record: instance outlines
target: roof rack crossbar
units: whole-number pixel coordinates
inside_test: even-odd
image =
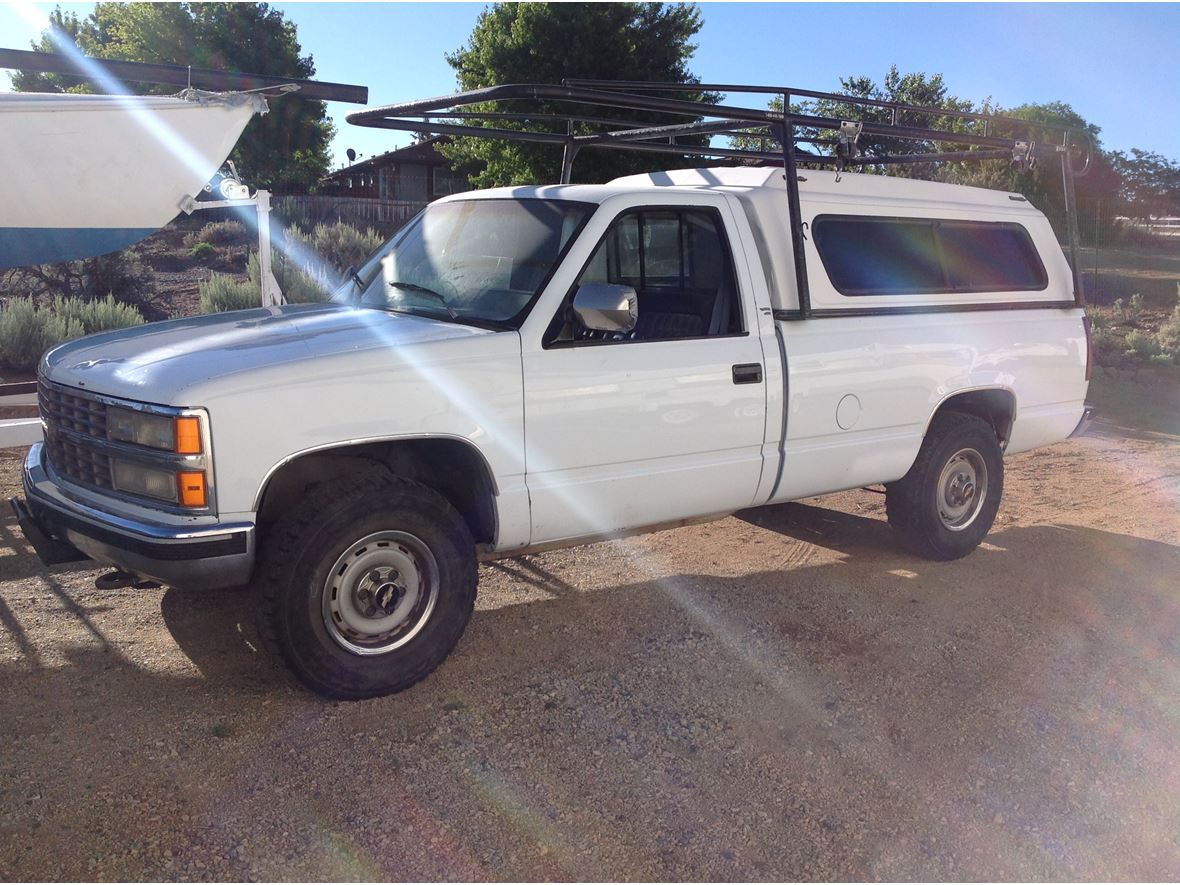
[[[765,162],[781,163],[785,171],[801,316],[805,320],[810,311],[797,180],[798,163],[842,167],[1003,160],[1028,168],[1032,160],[1056,158],[1061,162],[1076,303],[1083,304],[1082,280],[1079,273],[1076,214],[1073,180],[1089,171],[1094,148],[1087,132],[1060,125],[978,112],[920,106],[791,87],[627,81],[566,80],[559,84],[509,84],[357,111],[346,116],[350,124],[407,131],[555,144],[563,147],[560,181],[568,184],[577,152],[587,147]],[[689,100],[680,96],[708,93],[762,94],[782,97],[782,109],[756,108]],[[793,98],[832,102],[867,115],[869,119],[847,119],[791,111]],[[853,126],[856,132],[910,146],[887,150],[879,141],[865,154],[840,143]],[[499,121],[565,124],[565,133],[475,125]],[[586,113],[587,106],[637,114],[632,122]],[[728,147],[715,147],[708,139],[728,135],[746,138]],[[837,148],[833,156],[800,151],[798,144]],[[906,114],[919,114],[941,125],[905,123]],[[534,114],[514,110],[521,101],[537,104]],[[585,125],[619,127],[597,132],[584,132]],[[870,118],[878,110],[889,110],[888,120]],[[681,137],[695,136],[697,144],[677,141]],[[957,146],[966,150],[946,150],[944,146]],[[650,112],[648,121],[636,112]],[[506,102],[512,111],[498,110]]]
[[[844,94],[818,91],[786,86],[761,86],[734,84],[682,84],[662,82],[585,80],[572,78],[563,80],[563,85],[596,89],[645,90],[664,92],[671,91],[702,94],[708,92],[780,95],[786,93],[792,96],[829,101],[852,106],[872,107],[894,111],[954,118],[981,122],[989,126],[999,123],[1056,132],[1077,131],[1059,124],[1035,121],[976,111],[965,111],[916,105]]]
[[[737,128],[780,126],[789,119],[793,127],[838,131],[843,120],[837,118],[699,102],[582,86],[543,84],[515,84],[483,88],[441,97],[420,100],[353,112],[346,119],[357,125],[418,131],[427,128],[438,133],[559,143],[552,138],[531,137],[538,133],[473,126],[463,130],[441,128],[444,124],[424,120],[406,126],[406,117],[446,117],[447,110],[502,101],[528,99],[545,102],[568,102],[692,117],[691,123],[728,121]],[[1064,153],[1073,166],[1074,149],[1082,149],[1083,165],[1072,170],[1076,178],[1087,173],[1092,149],[1088,135],[1067,128],[1009,118],[960,112],[943,114],[943,109],[898,105],[899,109],[937,116],[965,116],[989,122],[1020,126],[1027,130],[1053,129],[1063,134],[1063,145],[1034,141],[1036,154],[1043,157]],[[863,120],[864,133],[906,141],[939,142],[969,146],[1013,149],[1015,138],[867,120]],[[582,146],[601,146],[620,137],[602,133],[608,137],[545,134],[562,140],[582,138]],[[642,88],[702,92],[706,86],[652,83]],[[855,105],[880,103],[855,97],[806,91]],[[578,114],[562,115],[546,110],[551,119],[577,122]],[[464,118],[474,122],[480,118],[480,111],[471,112]],[[745,87],[747,91],[768,91],[771,87]],[[805,91],[786,91],[791,98]]]

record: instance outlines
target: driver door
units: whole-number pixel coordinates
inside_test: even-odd
[[[551,320],[539,347],[524,346],[527,482],[531,503],[533,543],[605,535],[739,509],[752,503],[761,477],[766,405],[764,361],[748,285],[739,285],[723,206],[687,205],[624,210],[613,219]],[[630,332],[604,333],[584,328],[572,307],[578,285],[589,282],[631,286],[638,296],[638,322]]]

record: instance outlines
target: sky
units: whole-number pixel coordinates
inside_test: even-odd
[[[880,83],[892,63],[902,72],[942,73],[952,95],[979,102],[988,97],[1002,106],[1062,100],[1099,128],[1105,149],[1146,148],[1180,161],[1180,78],[1175,63],[1180,40],[1180,4],[1068,3],[800,3],[699,3],[704,21],[690,69],[705,82],[770,84],[835,91],[842,76],[867,74]],[[466,42],[483,3],[279,3],[272,4],[296,24],[303,51],[314,55],[318,79],[369,86],[370,106],[448,94],[456,90],[455,76],[443,57]],[[350,126],[343,117],[359,106],[333,103],[328,108],[338,130],[333,146],[334,168],[344,164],[347,147],[365,158],[408,143],[409,134]],[[0,48],[26,48],[41,30],[28,15],[30,8],[44,15],[54,4],[0,3]],[[62,3],[63,8],[86,15],[93,3]],[[9,85],[0,73],[0,89]]]

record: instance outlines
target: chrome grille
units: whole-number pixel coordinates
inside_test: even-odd
[[[106,441],[106,404],[87,396],[68,392],[39,380],[38,385],[38,402],[40,413],[46,425],[46,446],[49,462],[55,471],[66,478],[79,483],[102,489],[112,489],[110,458],[85,442],[89,438]]]

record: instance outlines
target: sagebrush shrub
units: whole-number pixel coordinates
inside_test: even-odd
[[[56,296],[87,301],[113,296],[116,301],[131,306],[147,319],[163,319],[167,314],[155,289],[155,276],[151,269],[143,263],[137,250],[133,247],[122,251],[75,261],[29,268],[15,268],[0,275],[0,294],[17,299],[33,298],[41,300]]]
[[[222,245],[230,245],[247,242],[248,236],[246,229],[240,222],[232,221],[209,222],[198,231],[185,235],[184,244],[191,248],[203,243],[213,246]]]
[[[112,297],[90,301],[75,299],[64,299],[59,296],[53,300],[53,313],[69,322],[75,322],[83,329],[83,335],[126,328],[144,323],[144,318],[135,308],[117,301]]]
[[[329,275],[330,271],[322,265],[314,264],[309,267],[295,260],[276,250],[272,255],[272,271],[287,303],[326,303],[335,287]],[[248,275],[258,294],[257,299],[261,297],[261,271],[257,253],[251,253],[248,264]]]
[[[311,246],[320,257],[334,268],[337,273],[341,273],[350,266],[359,268],[364,261],[383,241],[379,233],[370,227],[362,230],[342,222],[338,222],[332,225],[320,224],[315,226],[311,236]]]
[[[350,266],[357,267],[383,242],[381,235],[371,228],[360,230],[342,222],[331,224],[317,224],[310,234],[292,226],[278,232],[272,255],[272,271],[287,303],[321,303],[329,301],[332,293],[339,284],[344,270]],[[248,280],[238,282],[217,273],[200,286],[201,301],[200,310],[205,313],[259,306],[261,299],[261,270],[257,252],[249,255],[247,270]]]
[[[85,333],[79,322],[36,307],[30,299],[20,298],[11,300],[0,309],[0,363],[13,370],[30,373],[35,371],[41,356],[48,349],[64,341],[81,336]]]
[[[199,284],[199,311],[206,314],[260,307],[261,298],[260,291],[257,283],[251,280],[238,281],[227,275],[212,273],[209,279]]]
[[[1161,353],[1160,344],[1152,337],[1138,329],[1134,329],[1125,337],[1124,344],[1128,353],[1146,360]]]
[[[1177,304],[1168,318],[1161,326],[1158,337],[1162,347],[1174,355],[1180,356],[1180,304]]]

